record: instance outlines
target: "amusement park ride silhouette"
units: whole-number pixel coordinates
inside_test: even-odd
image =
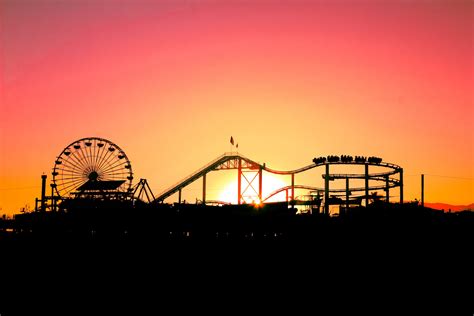
[[[182,190],[195,181],[202,178],[202,205],[211,202],[206,199],[207,174],[212,171],[227,170],[237,170],[237,205],[255,202],[264,203],[281,192],[286,192],[286,202],[290,205],[309,205],[312,211],[319,212],[322,206],[322,213],[329,214],[329,205],[338,205],[347,209],[352,205],[360,205],[364,199],[366,207],[372,201],[383,199],[389,203],[391,189],[399,188],[400,203],[403,203],[403,169],[396,164],[384,162],[379,157],[349,156],[350,155],[319,157],[313,159],[313,163],[297,169],[287,171],[275,170],[235,152],[225,153],[162,192],[155,197],[146,180],[142,179],[133,186],[133,175],[131,163],[124,151],[115,143],[99,137],[86,137],[73,142],[64,148],[54,162],[51,185],[51,195],[46,197],[46,175],[42,175],[42,192],[41,199],[36,199],[35,211],[57,210],[63,200],[79,199],[102,200],[138,201],[154,204],[161,203],[174,194],[178,193],[178,204],[182,203]],[[281,187],[267,196],[263,196],[263,172],[291,177],[291,185]],[[296,183],[295,176],[315,168],[323,168],[324,187],[317,187],[310,185]],[[331,173],[331,169],[341,165],[349,165],[363,167],[363,172],[355,173]],[[295,189],[303,189],[310,192],[310,198],[305,200],[298,199],[295,195]],[[331,188],[330,181],[345,181],[345,188]],[[360,187],[350,186],[354,180],[364,181],[364,186]],[[376,192],[380,190],[385,191],[385,198]],[[376,166],[377,172],[370,171]]]
[[[238,262],[236,270],[246,266],[259,273],[268,266],[290,259],[269,275],[280,282],[279,271],[288,270],[295,279],[295,267],[320,279],[320,275],[329,275],[333,283],[333,276],[341,272],[365,276],[362,266],[371,271],[377,265],[390,274],[403,268],[419,277],[419,267],[431,266],[443,257],[454,263],[449,271],[449,278],[461,267],[466,267],[474,224],[472,213],[445,213],[424,208],[415,203],[403,203],[403,169],[395,164],[383,162],[381,158],[343,155],[318,157],[305,167],[287,171],[276,170],[237,153],[225,153],[157,195],[152,193],[146,180],[142,179],[134,185],[132,166],[125,152],[117,145],[103,138],[89,137],[75,141],[64,148],[54,162],[50,196],[46,196],[46,175],[42,176],[42,196],[37,201],[35,211],[16,215],[12,220],[0,220],[0,242],[14,246],[2,248],[19,249],[22,254],[31,254],[30,248],[38,249],[39,253],[22,261],[35,270],[22,269],[10,275],[30,277],[35,272],[47,278],[44,282],[50,282],[50,275],[38,263],[49,259],[45,265],[52,270],[64,266],[66,272],[60,274],[61,281],[72,272],[81,271],[88,267],[103,278],[103,271],[128,258],[137,266],[132,268],[127,264],[111,275],[121,282],[122,271],[131,271],[135,280],[137,271],[147,271],[143,275],[144,280],[158,270],[160,279],[163,273],[172,275],[173,279],[198,262],[210,267],[222,266],[226,273],[233,271],[226,262]],[[237,170],[237,204],[216,206],[206,199],[207,176],[211,171]],[[182,190],[195,181],[202,178],[202,199],[200,204],[181,203]],[[263,172],[290,177],[291,183],[265,196]],[[316,168],[322,169],[323,188],[299,183],[300,174]],[[157,269],[158,264],[174,260],[170,266],[180,268],[174,274],[167,268]],[[308,190],[310,199],[305,200],[295,196],[295,190]],[[389,204],[390,191],[399,190],[400,200]],[[282,192],[287,194],[284,202],[268,202]],[[64,260],[67,250],[83,260]],[[339,166],[351,166],[340,170],[362,170],[354,173],[337,173]],[[308,208],[312,211],[298,215],[295,205]],[[164,201],[177,193],[177,203],[169,204]],[[337,217],[329,212],[332,205],[341,209]],[[270,257],[263,265],[254,259],[260,257]],[[195,274],[208,276],[199,266]],[[19,258],[16,254],[8,257],[2,249],[4,258]],[[441,271],[437,266],[436,273],[428,274],[430,279]],[[422,264],[408,265],[421,258]],[[70,263],[76,262],[78,267],[71,270]],[[223,253],[229,254],[229,260],[223,260]],[[156,263],[149,264],[151,258],[157,258]],[[98,264],[98,258],[108,263]],[[389,269],[386,263],[396,264]],[[385,189],[385,196],[377,193]],[[244,252],[237,252],[241,244]],[[219,279],[227,274],[218,273]],[[338,188],[333,181],[340,181]],[[109,259],[109,253],[117,254]],[[308,257],[298,255],[307,253]]]

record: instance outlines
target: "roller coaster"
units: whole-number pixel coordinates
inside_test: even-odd
[[[273,169],[236,152],[225,153],[210,162],[155,196],[145,180],[141,179],[134,187],[132,184],[133,176],[131,164],[126,154],[120,147],[108,140],[96,137],[88,137],[76,141],[66,146],[55,160],[52,175],[51,196],[47,197],[45,193],[46,174],[42,176],[43,181],[41,200],[37,199],[35,209],[38,210],[38,202],[41,201],[41,210],[48,208],[55,210],[60,201],[80,198],[133,201],[140,200],[151,204],[164,203],[166,199],[178,193],[178,204],[182,204],[182,190],[197,180],[202,178],[202,204],[218,204],[222,202],[208,200],[206,196],[207,174],[213,171],[228,170],[237,170],[237,204],[266,203],[282,192],[286,192],[286,202],[293,206],[298,204],[310,206],[312,211],[328,213],[330,205],[338,205],[347,209],[352,204],[361,204],[364,199],[367,206],[372,201],[383,199],[389,203],[391,189],[399,188],[400,203],[403,203],[403,168],[393,163],[384,162],[378,157],[351,156],[347,155],[319,157],[313,159],[311,164],[292,170],[285,171]],[[263,172],[290,177],[292,183],[263,196]],[[315,168],[324,168],[322,175],[324,186],[319,188],[312,185],[295,183],[295,176]],[[365,171],[357,173],[330,173],[331,169],[342,165],[351,165],[359,168],[363,167]],[[345,180],[345,188],[333,187],[329,182]],[[300,197],[295,196],[295,190],[307,190],[311,194]],[[354,181],[364,181],[364,186],[354,186]],[[380,190],[385,191],[385,199],[376,192]],[[374,172],[374,167],[379,172]]]
[[[369,194],[369,191],[382,190],[386,192],[385,201],[389,203],[390,195],[390,189],[400,188],[400,204],[403,200],[403,168],[395,164],[383,162],[381,158],[373,157],[356,156],[354,160],[352,156],[335,156],[321,157],[313,159],[313,163],[297,169],[285,171],[272,169],[265,164],[261,164],[238,153],[225,153],[162,192],[157,197],[154,202],[162,202],[173,194],[178,193],[178,203],[181,203],[181,190],[198,179],[203,178],[202,197],[202,203],[206,204],[206,176],[210,171],[238,169],[237,180],[238,185],[237,192],[237,204],[248,203],[251,196],[245,194],[250,191],[255,193],[258,201],[265,202],[282,192],[286,192],[286,199],[288,203],[297,204],[315,205],[319,208],[323,201],[324,212],[328,214],[330,205],[336,204],[340,205],[345,204],[346,208],[355,203],[361,204],[361,199],[365,199],[365,204],[369,205],[369,200],[380,199],[381,197],[375,194]],[[265,197],[261,194],[263,184],[262,177],[263,171],[278,175],[287,175],[291,177],[291,185],[280,188]],[[325,172],[322,176],[325,181],[324,187],[317,187],[295,183],[295,175],[319,167],[325,167]],[[330,173],[330,166],[349,165],[364,166],[365,173],[350,174]],[[304,202],[296,200],[295,189],[303,189],[318,193],[311,201]],[[330,188],[330,182],[336,180],[346,180],[346,188]],[[361,187],[350,187],[350,179],[358,179],[365,180],[365,185]],[[387,171],[381,172],[369,172],[369,166],[382,167]],[[354,192],[364,192],[364,195],[350,198]],[[345,203],[336,195],[341,193],[345,194]],[[371,185],[370,181],[384,182],[383,184]],[[324,199],[320,198],[319,193],[324,193]],[[250,177],[245,173],[253,173]],[[254,187],[258,184],[258,189]]]

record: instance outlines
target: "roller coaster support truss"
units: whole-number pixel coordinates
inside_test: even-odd
[[[306,189],[324,193],[324,212],[329,215],[330,193],[345,193],[346,197],[345,204],[347,208],[350,204],[349,196],[353,192],[363,192],[366,206],[373,197],[369,195],[369,190],[383,190],[387,193],[385,198],[388,203],[390,189],[398,187],[400,191],[400,203],[403,203],[403,170],[400,166],[390,163],[380,161],[359,161],[355,160],[345,161],[331,161],[319,158],[311,164],[295,170],[281,171],[268,168],[265,164],[258,163],[238,153],[225,153],[161,193],[154,201],[162,202],[174,193],[180,194],[178,200],[181,204],[181,192],[183,188],[202,177],[202,203],[206,204],[206,173],[217,170],[237,170],[237,204],[248,203],[261,203],[281,192],[286,191],[286,201],[293,203],[295,199],[295,189]],[[325,166],[324,181],[324,189],[305,185],[295,185],[295,174],[301,173],[320,166]],[[262,177],[263,171],[278,175],[291,175],[291,185],[278,189],[264,198],[262,194],[263,181]],[[340,165],[345,164],[364,166],[364,174],[330,174],[330,165]],[[330,182],[336,179],[346,179],[346,187],[342,189],[330,188]],[[350,179],[364,179],[364,187],[349,187]],[[386,167],[388,171],[376,173],[369,173],[369,166]],[[370,186],[370,181],[378,181],[383,183],[382,185]]]
[[[238,185],[237,194],[237,200],[239,205],[243,203],[253,203],[262,201],[262,191],[263,183],[262,178],[263,170],[263,166],[240,156],[235,156],[230,159],[217,166],[214,170],[228,170],[237,169],[237,181]],[[205,192],[205,188],[203,185],[203,192]],[[203,203],[205,200],[204,195],[203,197]]]

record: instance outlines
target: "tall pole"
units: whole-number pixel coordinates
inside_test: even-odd
[[[263,187],[262,180],[263,182],[262,175],[263,171],[261,166],[260,165],[259,172],[259,202],[262,203],[262,185]]]
[[[54,196],[54,187],[52,183],[51,185],[51,209],[53,212],[56,211],[56,204]]]
[[[202,204],[204,205],[206,202],[206,173],[204,173],[203,177],[203,181],[202,198]]]
[[[424,207],[424,174],[421,174],[421,206]]]
[[[325,214],[329,214],[329,175],[329,165],[330,164],[326,163],[325,183],[325,197],[324,212]]]
[[[389,203],[389,176],[387,175],[385,176],[386,186],[385,190],[386,192],[386,203]]]
[[[365,163],[365,193],[366,207],[368,207],[369,197],[369,167],[368,163]]]
[[[403,168],[400,168],[399,172],[400,174],[400,178],[399,182],[400,188],[400,204],[403,204],[403,184],[404,186],[403,181]]]
[[[238,161],[238,190],[237,194],[238,198],[238,205],[242,204],[241,203],[241,184],[242,168],[241,159],[239,156]]]
[[[182,195],[181,197],[182,192],[181,189],[179,189],[178,194],[178,204],[181,204],[181,199]]]
[[[346,214],[349,208],[349,179],[350,178],[346,177],[346,210]]]
[[[292,202],[295,198],[294,191],[294,173],[292,173],[291,176],[291,190],[292,190],[291,196]]]
[[[42,184],[41,199],[41,211],[44,212],[45,210],[45,206],[46,198],[45,193],[46,195],[46,183],[47,175],[42,174],[44,175],[41,176],[42,180]]]

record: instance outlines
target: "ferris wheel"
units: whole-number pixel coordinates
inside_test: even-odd
[[[68,197],[80,191],[104,191],[131,192],[133,176],[132,169],[129,159],[121,148],[112,142],[103,138],[93,137],[79,139],[67,146],[60,154],[55,161],[52,176],[52,186],[55,190],[57,195],[64,197]]]

